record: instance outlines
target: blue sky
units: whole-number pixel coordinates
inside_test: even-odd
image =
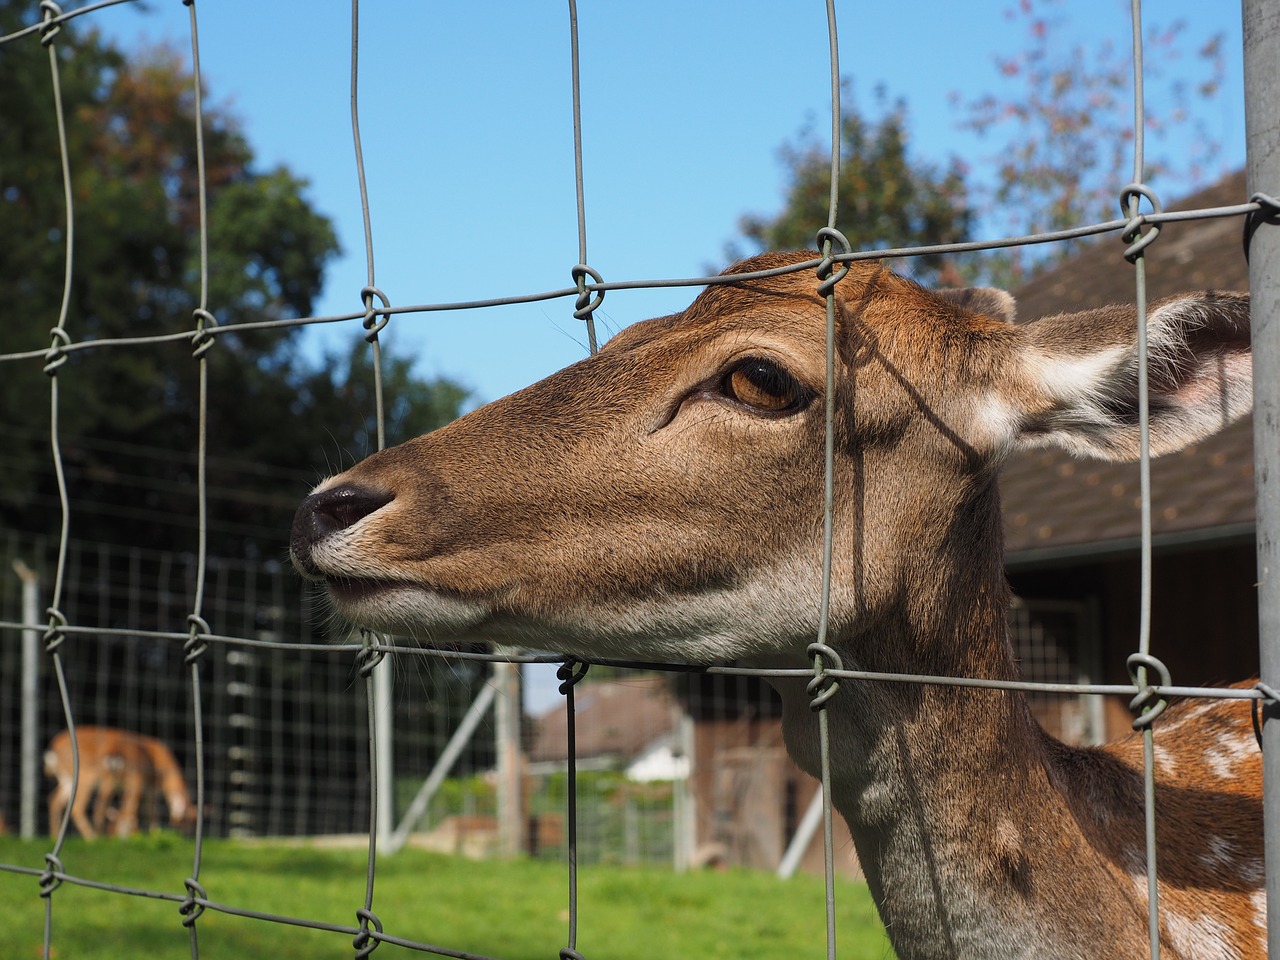
[[[568,287],[578,251],[573,167],[568,15],[566,2],[434,3],[423,0],[366,0],[361,11],[360,119],[370,198],[377,284],[396,305],[470,300]],[[777,150],[807,127],[822,134],[829,125],[828,41],[824,3],[672,0],[638,3],[581,1],[579,9],[588,260],[608,280],[695,276],[720,268],[742,214],[776,211],[785,180]],[[358,311],[367,275],[350,121],[350,7],[336,0],[199,0],[202,69],[212,100],[238,115],[263,169],[282,163],[309,181],[312,202],[334,220],[345,254],[331,267],[318,314]],[[999,147],[960,130],[953,97],[969,100],[988,92],[1017,96],[1016,78],[1001,77],[994,60],[1026,46],[1026,22],[1004,15],[1018,0],[968,0],[962,3],[841,3],[839,9],[841,72],[853,81],[854,101],[868,108],[877,84],[909,104],[914,157],[940,164],[953,154],[969,162],[974,180],[986,176]],[[568,299],[491,310],[397,316],[382,335],[395,352],[414,357],[422,374],[444,374],[473,389],[481,402],[501,396],[586,355],[584,334]],[[1188,51],[1216,32],[1225,33],[1227,87],[1200,120],[1223,147],[1220,169],[1240,166],[1244,159],[1239,12],[1235,4],[1200,0],[1152,0],[1146,12],[1148,26],[1185,20]],[[127,50],[162,41],[189,53],[188,10],[179,0],[155,0],[94,13],[92,22]],[[1127,4],[1112,0],[1081,0],[1064,6],[1065,37],[1093,47],[1110,35],[1121,48],[1129,43]],[[606,331],[684,307],[695,291],[610,291],[599,313]],[[357,321],[311,330],[307,341],[314,354],[362,334]],[[539,673],[526,696],[536,711],[554,700],[553,681]],[[1186,184],[1154,184],[1167,199],[1186,192]]]
[[[370,197],[377,284],[396,305],[458,301],[567,287],[578,250],[573,169],[567,2],[435,3],[424,0],[366,0],[361,9],[361,126]],[[742,214],[774,212],[781,202],[784,172],[777,149],[807,126],[825,133],[829,108],[826,18],[822,2],[580,2],[579,7],[588,261],[609,280],[701,275],[721,266]],[[263,167],[283,164],[310,182],[313,203],[335,221],[345,254],[330,270],[318,313],[358,311],[366,262],[350,126],[350,7],[339,0],[201,0],[198,5],[202,66],[212,100],[238,115]],[[997,146],[959,130],[952,97],[1011,90],[993,60],[1025,45],[1025,22],[1004,15],[1017,0],[969,0],[963,3],[842,3],[838,8],[842,73],[853,80],[855,101],[869,107],[877,84],[909,104],[914,156],[939,163],[958,154],[982,177]],[[397,316],[385,335],[394,350],[415,357],[423,373],[453,376],[488,401],[582,357],[585,339],[568,299],[489,311]],[[1214,32],[1225,31],[1229,85],[1204,120],[1210,133],[1224,142],[1227,167],[1244,162],[1239,12],[1235,4],[1200,0],[1152,0],[1145,15],[1148,26],[1186,20],[1189,50]],[[126,48],[162,41],[189,52],[188,12],[180,0],[153,0],[94,13],[92,22]],[[1090,43],[1107,36],[1128,44],[1128,5],[1114,0],[1066,4],[1067,36]],[[610,291],[601,309],[609,329],[684,307],[696,291]],[[357,335],[349,324],[316,332],[312,345]],[[1158,190],[1176,196],[1180,185],[1156,184]]]

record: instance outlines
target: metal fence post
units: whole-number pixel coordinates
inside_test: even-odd
[[[21,750],[19,834],[24,839],[34,838],[36,830],[36,804],[37,790],[40,783],[38,714],[40,638],[40,629],[23,629],[22,634],[22,668],[20,712]],[[13,567],[22,582],[22,623],[37,624],[40,613],[38,575],[20,560],[14,560]]]
[[[394,734],[393,659],[385,657],[373,669],[373,692],[375,700],[375,709],[378,789],[378,817],[377,842],[380,848],[391,844],[395,823]]]
[[[1261,678],[1273,689],[1280,688],[1280,227],[1264,224],[1253,233],[1249,246],[1254,378],[1254,429],[1257,506],[1257,544]],[[1242,3],[1248,188],[1251,193],[1280,194],[1280,6],[1273,0],[1246,0]],[[1271,703],[1264,712],[1264,817],[1269,956],[1280,957],[1280,705]]]
[[[500,852],[503,857],[513,857],[519,854],[523,832],[521,787],[522,783],[522,770],[520,740],[521,707],[520,668],[518,663],[500,662],[494,664],[493,683],[497,689],[495,734],[497,750],[497,814]]]

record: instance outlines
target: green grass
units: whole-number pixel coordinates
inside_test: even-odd
[[[596,867],[581,869],[577,948],[588,960],[650,960],[658,956],[730,957],[756,960],[826,956],[823,880],[803,875],[784,882],[767,873],[743,871],[674,873],[658,868]],[[388,935],[508,960],[547,960],[567,944],[567,877],[564,866],[531,860],[478,862],[408,850],[378,863],[374,907]],[[210,900],[230,906],[351,926],[364,897],[365,852],[278,844],[211,841],[205,847],[200,878]],[[191,956],[176,903],[62,884],[53,895],[54,960],[140,960]],[[87,879],[181,895],[192,866],[191,844],[164,835],[123,841],[67,841],[61,857],[65,872]],[[198,921],[200,956],[209,960],[266,957],[281,960],[352,955],[349,936],[205,911]],[[0,957],[33,960],[41,955],[45,906],[35,877],[0,870]],[[891,952],[864,884],[837,882],[837,936],[841,958],[890,958]],[[0,837],[0,863],[41,868],[48,845]],[[383,943],[374,956],[409,956],[410,951]]]

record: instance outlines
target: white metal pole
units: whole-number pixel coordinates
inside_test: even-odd
[[[385,656],[374,668],[373,675],[374,686],[377,763],[377,841],[379,847],[384,848],[391,843],[394,827],[394,813],[393,716],[394,712],[393,693],[393,659],[389,656]]]
[[[491,684],[483,686],[406,810],[387,844],[379,843],[383,853],[395,853],[403,847],[409,835],[425,814],[430,802],[473,734],[480,721],[495,699],[496,688]]]
[[[819,786],[788,845],[777,871],[777,876],[782,879],[789,879],[794,874],[822,824],[823,808],[823,789]]]
[[[673,815],[673,867],[678,872],[685,872],[690,868],[696,844],[693,799],[693,779],[695,771],[694,740],[694,728],[692,719],[677,700],[673,705],[673,738],[675,745],[675,759],[683,761],[683,771],[677,769],[673,787],[672,811]]]
[[[21,749],[19,833],[22,838],[29,839],[35,837],[37,787],[40,783],[38,711],[39,646],[40,630],[33,628],[22,630],[22,664],[20,713]],[[13,566],[22,583],[22,623],[35,624],[39,613],[39,582],[37,574],[20,560],[15,560]]]
[[[493,682],[498,692],[496,703],[497,791],[499,840],[501,855],[512,858],[520,852],[522,831],[521,801],[520,698],[519,663],[499,662],[494,664]]]

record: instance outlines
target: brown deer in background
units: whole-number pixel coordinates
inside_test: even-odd
[[[167,804],[170,826],[183,828],[194,822],[195,814],[181,769],[170,749],[158,739],[110,727],[80,726],[76,728],[80,775],[70,816],[82,836],[92,839],[107,830],[117,836],[126,837],[140,827],[139,816],[143,801],[153,793],[159,793]],[[65,730],[52,737],[44,756],[45,773],[57,781],[49,797],[49,823],[51,834],[57,831],[71,797],[73,769],[71,734]],[[87,813],[92,799],[94,805],[91,820]]]
[[[358,624],[435,643],[466,637],[595,657],[810,668],[821,603],[826,375],[825,304],[808,272],[709,286],[684,312],[627,327],[595,355],[428,435],[378,453],[318,486],[297,511],[290,550],[299,571],[325,584],[338,612]],[[854,264],[836,287],[834,568],[828,641],[849,669],[1013,680],[1019,676],[1005,626],[1011,597],[1003,571],[998,476],[1001,460],[1018,448],[1052,445],[1103,458],[1133,461],[1139,454],[1135,309],[1120,306],[1014,324],[1012,298],[994,291],[928,291],[873,264]],[[1069,748],[1040,729],[1019,692],[844,679],[829,703],[833,801],[851,827],[861,865],[900,958],[1148,956],[1141,742],[1134,736],[1099,748]],[[1167,957],[1262,957],[1265,953],[1259,757],[1247,703],[1207,701],[1169,710],[1158,722],[1157,800],[1161,934]],[[1151,446],[1156,455],[1190,444],[1248,411],[1252,402],[1248,302],[1242,294],[1204,293],[1161,301],[1148,313]],[[789,753],[809,772],[819,771],[816,725],[804,679],[779,681]],[[767,255],[738,265],[739,273],[801,262],[809,255]]]

